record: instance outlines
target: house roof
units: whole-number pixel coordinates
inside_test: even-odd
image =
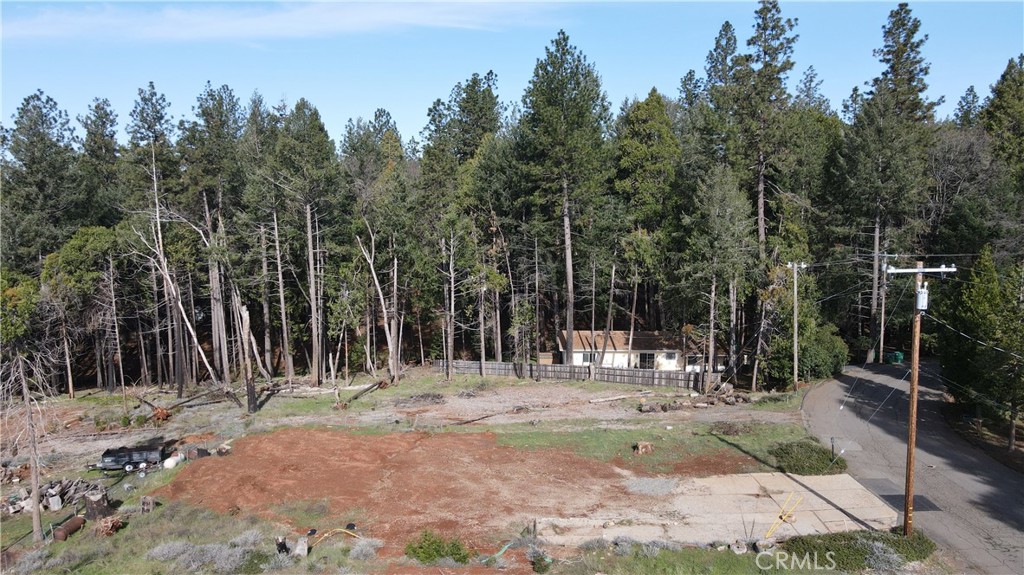
[[[671,351],[699,353],[699,343],[690,341],[684,335],[655,331],[635,331],[633,335],[632,352],[649,351]],[[580,351],[594,350],[599,351],[604,347],[604,330],[594,331],[592,340],[590,330],[574,330],[573,337],[573,351]],[[609,331],[607,351],[612,352],[618,351],[625,352],[629,349],[629,331]],[[558,332],[558,341],[559,351],[565,351],[567,334],[565,330]]]

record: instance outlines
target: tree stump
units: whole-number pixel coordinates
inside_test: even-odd
[[[98,520],[114,514],[115,510],[109,504],[106,491],[91,493],[85,495],[86,505],[86,519],[90,521]]]

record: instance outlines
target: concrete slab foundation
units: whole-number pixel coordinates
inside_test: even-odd
[[[797,476],[781,473],[755,473],[681,479],[675,489],[666,495],[637,497],[637,507],[622,510],[602,509],[602,516],[541,518],[537,522],[538,536],[550,545],[577,546],[588,540],[627,537],[637,541],[663,540],[684,544],[706,545],[717,542],[752,541],[768,538],[783,539],[794,536],[866,529],[887,530],[896,525],[899,516],[896,511],[848,475],[812,476]]]

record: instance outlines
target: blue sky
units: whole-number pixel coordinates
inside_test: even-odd
[[[332,137],[339,139],[348,118],[371,117],[377,108],[389,109],[405,139],[420,135],[429,105],[475,72],[496,71],[501,100],[519,102],[537,61],[560,28],[595,65],[614,109],[626,98],[645,96],[652,86],[672,97],[678,96],[679,79],[692,67],[702,74],[705,59],[724,20],[734,25],[742,49],[752,30],[755,2],[469,2],[169,2],[14,2],[2,1],[2,124],[8,126],[22,99],[39,88],[55,99],[73,118],[85,114],[93,97],[108,97],[117,112],[122,132],[140,87],[151,81],[168,97],[175,120],[191,116],[192,107],[206,82],[229,85],[244,102],[257,89],[269,103],[306,98],[318,107]],[[1024,51],[1024,1],[1009,2],[911,2],[911,8],[929,37],[923,51],[931,65],[930,98],[946,97],[939,116],[948,116],[967,87],[973,84],[983,98],[1011,58]],[[817,70],[823,92],[837,110],[853,88],[875,77],[882,69],[871,50],[881,46],[881,30],[896,2],[781,2],[783,16],[799,19],[791,84],[811,65]]]

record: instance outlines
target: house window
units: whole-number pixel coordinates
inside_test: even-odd
[[[585,352],[582,354],[583,358],[583,365],[590,365],[596,363],[596,352]]]
[[[665,360],[668,361],[675,361],[676,359],[676,353],[674,352],[666,352],[665,355]]]
[[[639,353],[639,362],[638,367],[641,369],[654,369],[655,365],[655,353]]]

